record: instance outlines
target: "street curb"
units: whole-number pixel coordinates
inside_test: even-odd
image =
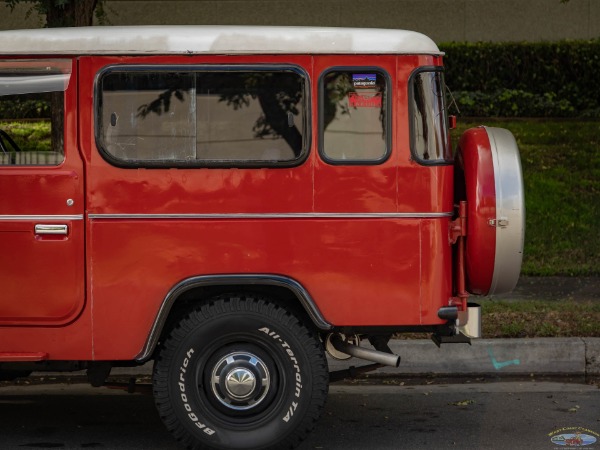
[[[435,374],[448,375],[481,374],[514,375],[537,374],[585,376],[600,375],[600,338],[524,338],[520,339],[473,339],[471,344],[443,344],[439,349],[431,340],[392,340],[389,345],[392,351],[402,357],[400,368],[384,367],[371,374]],[[349,367],[364,365],[362,361],[353,358],[346,361],[329,360],[330,370],[341,370]]]
[[[369,373],[370,377],[398,375],[425,375],[429,374],[444,375],[507,375],[518,376],[534,374],[580,376],[578,377],[600,376],[600,338],[521,338],[517,339],[473,339],[471,344],[444,344],[439,348],[430,340],[393,340],[388,344],[394,353],[401,356],[401,362],[398,368],[384,367]],[[112,369],[111,376],[151,376],[153,361],[134,367],[117,367]],[[370,362],[353,358],[343,361],[334,360],[328,356],[329,371],[344,370],[352,366],[359,367]],[[38,372],[33,375],[44,376],[44,373]],[[364,342],[360,345],[368,347]]]
[[[586,371],[587,375],[593,375],[595,376],[600,375],[600,338],[582,338],[586,346]]]

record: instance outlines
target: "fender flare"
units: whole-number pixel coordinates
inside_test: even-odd
[[[276,286],[286,288],[294,294],[310,317],[314,325],[321,330],[326,331],[334,327],[325,320],[316,304],[306,289],[298,282],[291,278],[279,275],[269,274],[224,274],[222,275],[209,275],[190,277],[176,284],[166,295],[156,316],[142,351],[134,358],[138,362],[144,362],[148,360],[155,348],[173,305],[182,293],[198,287],[215,286],[234,286],[253,285]]]

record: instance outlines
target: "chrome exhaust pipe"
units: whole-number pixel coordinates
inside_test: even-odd
[[[374,362],[380,364],[395,367],[399,367],[400,361],[400,356],[375,350],[357,346],[344,341],[337,336],[332,336],[331,343],[334,348],[340,352],[345,353],[354,357]]]

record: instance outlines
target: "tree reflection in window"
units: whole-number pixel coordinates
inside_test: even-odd
[[[156,72],[152,73],[137,71],[110,72],[102,78],[102,132],[105,150],[119,159],[143,161],[227,162],[250,161],[292,162],[301,158],[306,151],[305,80],[298,72],[291,70],[229,70],[212,70],[193,72]]]

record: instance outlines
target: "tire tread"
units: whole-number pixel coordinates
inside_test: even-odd
[[[169,432],[188,449],[198,450],[214,448],[197,441],[178,420],[168,394],[168,385],[169,371],[180,342],[195,329],[210,320],[221,315],[243,313],[265,316],[277,322],[296,336],[305,352],[310,365],[312,388],[310,406],[297,428],[283,440],[263,448],[268,449],[292,449],[298,446],[308,435],[322,415],[328,390],[329,376],[327,362],[317,333],[303,323],[293,314],[269,299],[259,296],[249,296],[241,294],[219,296],[211,301],[195,307],[175,325],[162,345],[155,361],[153,375],[153,392],[158,413]]]

